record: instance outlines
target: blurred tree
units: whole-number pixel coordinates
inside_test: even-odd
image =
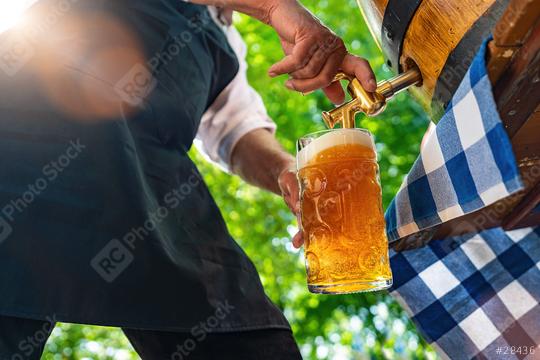
[[[291,323],[297,340],[306,359],[425,358],[436,358],[434,351],[422,340],[400,306],[385,292],[339,296],[312,295],[307,290],[303,254],[291,247],[290,238],[297,228],[296,220],[279,198],[250,186],[205,162],[194,150],[193,154],[212,192],[221,208],[232,234],[246,251],[257,267],[268,295],[283,310]],[[270,114],[279,126],[277,136],[287,150],[294,154],[296,139],[310,132],[324,129],[320,114],[323,109],[331,109],[331,105],[321,92],[306,96],[288,91],[283,85],[284,79],[270,80],[266,73],[267,69],[283,55],[278,40],[271,28],[244,16],[237,16],[236,23],[249,47],[250,81],[263,97]],[[375,136],[379,153],[385,207],[390,202],[418,153],[421,138],[427,126],[428,120],[421,108],[404,93],[393,100],[383,114],[375,118],[359,117],[359,126],[369,129]],[[61,324],[54,332],[47,346],[44,359],[136,359],[137,357],[119,330],[112,329]],[[302,2],[344,39],[351,52],[367,58],[380,79],[393,76],[384,63],[382,55],[372,39],[353,0],[307,0]]]

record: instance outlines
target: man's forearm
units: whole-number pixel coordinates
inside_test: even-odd
[[[239,175],[246,181],[251,184],[278,194],[282,194],[281,193],[278,183],[278,176],[285,170],[295,167],[295,158],[284,150],[271,132],[265,129],[257,129],[243,136],[233,150],[231,161],[231,168],[234,173]]]

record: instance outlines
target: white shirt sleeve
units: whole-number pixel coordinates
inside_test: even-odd
[[[240,64],[239,70],[236,76],[217,98],[203,116],[194,145],[208,158],[228,171],[230,167],[232,150],[242,137],[253,130],[263,128],[275,133],[276,125],[268,115],[264,104],[260,96],[249,84],[247,78],[247,63],[245,59],[247,48],[238,31],[232,26],[226,26],[224,30],[231,46],[236,53]]]

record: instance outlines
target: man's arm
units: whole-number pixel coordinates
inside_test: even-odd
[[[258,187],[268,190],[281,196],[282,192],[279,186],[279,177],[285,170],[294,170],[295,166],[295,158],[284,150],[271,132],[265,129],[258,129],[248,133],[239,140],[232,153],[231,160],[231,170],[236,174],[240,176],[247,182]]]
[[[273,192],[283,197],[290,210],[298,217],[298,222],[300,225],[300,218],[299,185],[296,176],[296,166],[294,157],[285,151],[278,142],[273,134],[266,129],[258,129],[248,133],[239,140],[232,153],[231,160],[231,167],[232,171],[240,176],[249,183],[259,187]],[[303,243],[303,235],[300,230],[292,239],[293,245],[297,248],[301,247]]]

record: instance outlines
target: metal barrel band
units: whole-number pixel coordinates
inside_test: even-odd
[[[422,1],[423,0],[389,0],[385,11],[382,23],[381,38],[381,46],[384,53],[387,57],[387,65],[398,73],[402,72],[399,60],[401,55],[404,38],[410,23]]]

